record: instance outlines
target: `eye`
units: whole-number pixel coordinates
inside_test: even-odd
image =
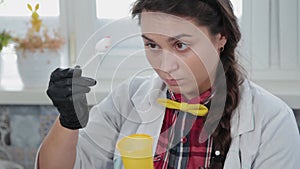
[[[189,48],[188,45],[182,42],[176,42],[175,45],[176,50],[181,51],[183,51]]]
[[[150,49],[153,50],[159,50],[160,48],[158,45],[152,42],[147,42],[146,44],[145,42],[145,47]]]

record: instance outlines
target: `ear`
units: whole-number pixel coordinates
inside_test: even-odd
[[[216,45],[217,49],[223,48],[221,47],[225,48],[224,47],[227,42],[227,37],[226,37],[220,33],[219,32],[216,36],[216,43],[217,47]]]

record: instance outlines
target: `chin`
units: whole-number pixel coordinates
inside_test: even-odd
[[[191,93],[191,91],[189,91],[186,89],[182,87],[178,86],[168,86],[169,90],[170,90],[175,93],[179,94],[179,93],[183,95],[188,94],[186,93]]]
[[[179,86],[168,86],[168,89],[174,93],[181,93],[182,95],[183,90],[181,90]]]

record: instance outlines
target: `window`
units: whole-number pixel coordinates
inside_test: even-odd
[[[2,0],[0,3],[0,33],[4,30],[8,31],[14,34],[14,35],[18,35],[22,36],[26,32],[30,18],[31,12],[27,8],[27,2],[33,6],[34,6],[38,3],[40,4],[40,8],[39,8],[38,12],[43,22],[49,29],[56,28],[61,28],[60,21],[60,0],[53,0],[49,1],[44,0],[40,1],[34,0],[28,0],[24,1],[16,0]],[[16,60],[17,58],[14,49],[13,45],[9,45],[9,46],[3,49],[0,55],[1,62],[0,60],[1,67],[0,74],[2,75],[0,80],[2,85],[3,86],[13,90],[20,87],[21,82],[18,75],[16,64]],[[68,61],[67,57],[62,59],[63,65]],[[68,49],[63,49],[63,52],[66,53]],[[61,33],[65,36],[63,32]]]
[[[130,16],[130,11],[132,4],[136,1],[134,0],[121,0],[123,1],[117,0],[96,0],[97,12],[97,18],[100,19],[104,19],[102,18],[109,19],[118,19],[123,17]],[[233,5],[234,11],[237,17],[240,18],[242,15],[242,4],[243,0],[231,0],[231,1]]]
[[[85,24],[84,27],[82,25],[82,31],[85,30],[85,31],[90,30],[96,31],[103,26],[107,24],[118,20],[119,19],[131,18],[131,10],[133,3],[137,0],[121,0],[123,1],[117,0],[95,0],[96,11],[95,13],[96,17],[93,16],[93,10],[85,11],[91,13],[88,17],[94,18],[92,17],[96,18],[90,22],[92,23],[88,24]],[[242,14],[243,0],[231,0],[231,1],[233,5],[234,12],[239,19],[242,19]],[[80,39],[78,43],[82,43],[88,39],[88,37],[83,37],[80,35],[76,36],[81,38]],[[90,6],[94,5],[91,2]],[[90,32],[90,34],[94,33],[95,32]]]
[[[59,0],[44,1],[30,0],[23,1],[17,0],[2,0],[2,2],[0,6],[0,16],[27,16],[31,13],[27,10],[26,5],[28,3],[34,5],[34,4],[38,3],[40,4],[40,8],[39,11],[40,16],[59,16]]]
[[[0,31],[4,30],[3,29],[12,31],[13,32],[18,34],[20,33],[24,33],[27,27],[27,23],[29,22],[31,12],[27,9],[27,3],[29,3],[33,5],[33,6],[38,3],[40,4],[40,8],[38,12],[42,18],[45,25],[50,26],[48,25],[55,27],[59,27],[59,14],[60,16],[59,10],[60,6],[59,5],[59,0],[43,1],[30,0],[26,1],[14,0],[4,0],[0,5]]]
[[[131,6],[135,1],[136,0],[96,0],[97,12],[97,18],[116,19],[122,18],[125,17],[130,16],[130,12]]]
[[[234,12],[237,17],[240,18],[242,17],[243,7],[243,0],[231,0],[233,7]]]

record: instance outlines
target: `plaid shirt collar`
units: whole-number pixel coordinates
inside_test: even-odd
[[[180,168],[189,169],[208,168],[210,164],[213,140],[209,138],[204,143],[199,143],[199,139],[200,133],[203,127],[204,119],[203,117],[197,117],[187,113],[178,110],[168,109],[167,107],[161,131],[161,135],[160,135],[154,159],[154,163],[155,169],[175,169]],[[181,102],[182,101],[190,103],[201,103],[203,104],[208,103],[212,95],[211,89],[209,89],[201,94],[201,95],[192,99],[188,100],[180,94],[176,94],[168,90],[167,94],[167,98]]]

